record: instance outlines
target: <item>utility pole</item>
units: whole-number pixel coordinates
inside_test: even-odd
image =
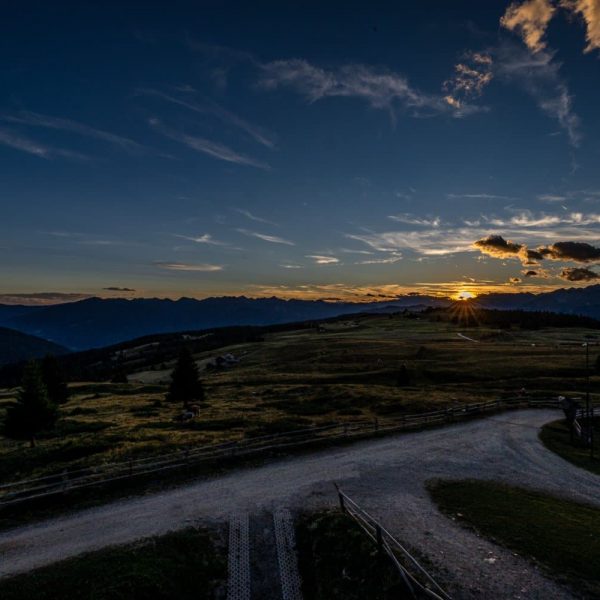
[[[594,450],[593,429],[594,421],[593,408],[590,407],[590,388],[589,365],[589,344],[587,341],[584,345],[586,349],[586,416],[588,431],[588,437],[590,449],[590,459],[594,460]]]

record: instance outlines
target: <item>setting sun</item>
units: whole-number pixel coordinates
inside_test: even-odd
[[[475,298],[476,296],[473,292],[465,290],[458,292],[456,296],[456,299],[461,300],[467,300]]]

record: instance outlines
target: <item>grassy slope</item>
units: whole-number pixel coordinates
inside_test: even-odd
[[[571,444],[569,430],[564,420],[555,421],[547,424],[543,427],[540,433],[540,438],[546,447],[560,456],[579,467],[600,475],[600,438],[599,431],[600,419],[596,418],[594,430],[596,432],[595,437],[595,459],[591,461],[589,448],[575,444]]]
[[[216,597],[215,593],[226,577],[226,562],[223,551],[217,550],[207,532],[189,529],[129,546],[111,548],[68,560],[5,580],[0,580],[0,597],[4,600],[60,600],[71,598],[82,600],[143,600],[147,599],[208,600]]]
[[[510,395],[523,386],[544,396],[567,393],[581,386],[583,356],[558,344],[565,340],[580,341],[585,334],[598,334],[578,329],[551,329],[531,332],[516,330],[506,332],[484,328],[472,329],[421,319],[382,315],[327,324],[323,333],[307,329],[269,334],[263,342],[243,344],[196,356],[201,367],[213,355],[229,351],[242,359],[239,365],[228,371],[203,374],[208,398],[202,415],[188,426],[172,422],[179,408],[163,401],[172,363],[133,375],[131,384],[75,384],[71,400],[61,408],[62,419],[55,432],[40,441],[39,448],[29,450],[25,444],[0,438],[0,480],[16,479],[83,466],[181,448],[187,444],[206,444],[299,428],[316,423],[400,415]],[[405,363],[411,374],[410,385],[396,386],[398,370]],[[11,390],[0,393],[0,416],[14,395]],[[458,331],[482,341],[477,344],[458,338]],[[600,391],[600,377],[592,377],[592,386]]]
[[[599,509],[528,490],[482,481],[460,481],[456,482],[437,482],[430,486],[430,493],[442,511],[473,527],[483,535],[490,538],[520,554],[531,557],[543,565],[553,576],[561,578],[591,596],[598,597],[600,590],[600,515]]]

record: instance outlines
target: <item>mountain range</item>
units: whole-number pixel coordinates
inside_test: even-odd
[[[182,298],[178,300],[162,299],[111,299],[91,298],[71,303],[43,306],[26,306],[0,305],[0,325],[54,342],[71,350],[81,350],[109,345],[151,334],[204,329],[237,325],[265,325],[323,319],[350,313],[401,310],[407,308],[418,309],[430,306],[448,306],[452,301],[448,299],[424,295],[406,295],[391,300],[375,301],[367,303],[331,302],[320,300],[286,300],[278,298],[215,297],[201,300]],[[581,288],[561,289],[541,294],[523,293],[488,294],[479,296],[472,302],[483,308],[506,310],[546,311],[587,316],[600,319],[600,284]]]

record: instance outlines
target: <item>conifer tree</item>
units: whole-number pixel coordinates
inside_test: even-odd
[[[117,355],[116,363],[114,367],[112,376],[111,383],[128,383],[128,379],[127,372],[125,368],[125,357],[122,351]]]
[[[56,405],[67,403],[69,393],[68,388],[61,369],[57,360],[53,355],[46,355],[41,364],[41,372],[44,384],[45,384],[50,402]]]
[[[35,446],[35,438],[38,433],[44,430],[49,429],[54,425],[58,417],[57,406],[50,401],[42,376],[39,365],[35,362],[30,362],[25,369],[21,388],[16,401],[7,409],[5,421],[5,434],[14,439],[29,439],[31,448]]]
[[[170,386],[167,396],[167,400],[174,402],[182,402],[185,409],[191,402],[204,400],[204,390],[198,374],[198,370],[192,355],[185,346],[180,352],[176,366],[171,375],[172,380]]]

